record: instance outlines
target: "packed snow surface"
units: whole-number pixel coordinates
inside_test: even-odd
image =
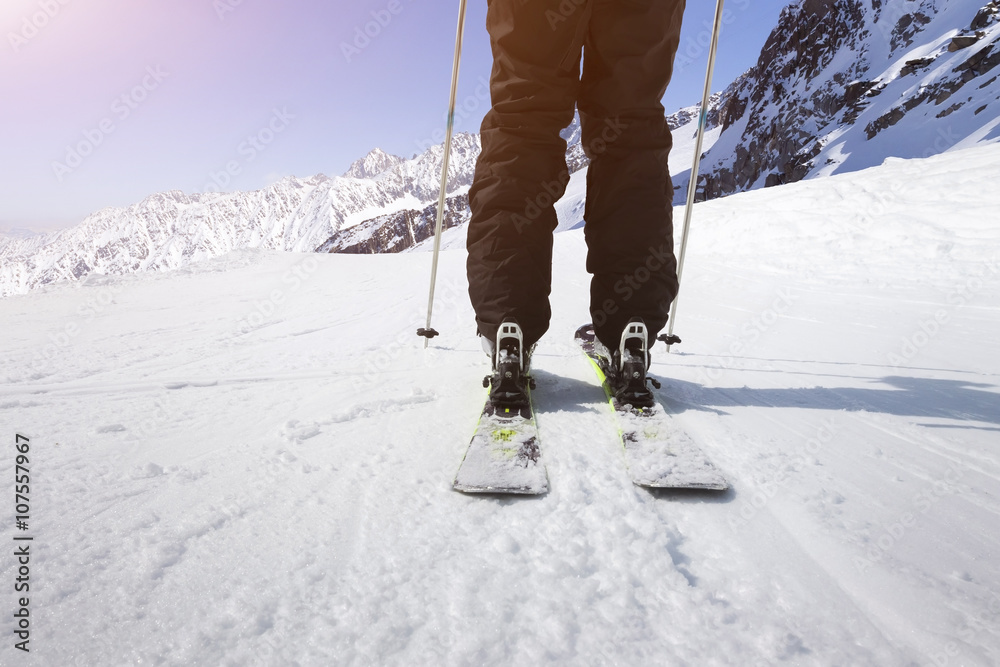
[[[474,332],[460,249],[443,252],[433,326],[443,333],[425,350],[413,331],[423,324],[430,255],[418,252],[387,256],[318,255],[246,249],[170,272],[90,277],[0,301],[0,414],[8,443],[0,468],[8,493],[0,517],[7,554],[0,562],[3,597],[0,662],[5,665],[466,665],[493,664],[880,665],[994,665],[1000,661],[1000,277],[1000,147],[986,146],[697,204],[676,330],[685,341],[670,354],[658,346],[650,372],[664,383],[657,395],[735,485],[729,493],[651,493],[629,483],[613,420],[591,369],[571,337],[588,317],[584,238],[579,228],[556,235],[553,325],[534,355],[538,426],[552,491],[540,498],[515,499],[461,495],[450,487],[482,404],[487,363]],[[31,654],[14,650],[14,433],[31,437]]]

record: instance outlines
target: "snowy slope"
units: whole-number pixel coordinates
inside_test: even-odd
[[[698,204],[677,331],[686,341],[668,357],[660,347],[651,372],[663,380],[662,398],[736,484],[729,495],[653,494],[630,485],[601,390],[569,339],[588,311],[582,231],[557,234],[553,325],[535,355],[539,423],[552,491],[540,499],[468,498],[449,489],[480,406],[486,363],[474,334],[461,250],[443,253],[434,325],[444,334],[425,352],[413,331],[422,324],[429,260],[426,252],[356,257],[243,250],[171,272],[88,278],[0,301],[0,410],[10,443],[16,429],[32,437],[32,654],[13,654],[10,592],[0,622],[0,664],[366,665],[379,664],[993,665],[1000,661],[999,535],[1000,493],[1000,229],[996,224],[1000,147],[982,147]],[[14,509],[10,501],[0,508],[1,538],[9,543]],[[10,553],[0,560],[0,581],[13,582],[15,565]],[[12,480],[13,456],[0,458],[0,478]]]

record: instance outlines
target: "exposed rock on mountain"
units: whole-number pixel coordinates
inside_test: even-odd
[[[359,254],[396,253],[412,247],[433,236],[436,220],[437,202],[418,210],[409,209],[376,217],[337,233],[317,249],[317,252]],[[442,223],[443,231],[467,223],[471,215],[467,193],[447,198]]]
[[[1000,93],[995,68],[1000,62],[1000,29],[997,0],[956,0],[800,0],[786,7],[754,66],[722,93],[710,109],[721,118],[722,132],[705,156],[700,172],[700,198],[710,198],[740,191],[873,166],[888,157],[922,157],[972,142],[1000,139]],[[683,196],[690,173],[675,175],[676,203]]]

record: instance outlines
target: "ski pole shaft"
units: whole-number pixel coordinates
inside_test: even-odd
[[[460,61],[463,41],[466,11],[466,0],[460,0],[457,33],[450,91],[446,134],[444,146],[443,161],[440,190],[435,227],[431,276],[426,323],[426,328],[417,332],[425,338],[425,349],[429,344],[430,338],[438,334],[431,327],[432,315],[442,231],[444,210],[446,199],[447,185],[453,129]]]
[[[717,0],[712,37],[710,45],[708,63],[703,94],[699,116],[695,148],[691,172],[689,180],[685,209],[681,244],[678,260],[677,274],[678,282],[678,294],[673,301],[669,317],[668,338],[673,336],[674,327],[680,291],[680,287],[696,191],[704,136],[707,123],[708,107],[717,49],[722,20],[724,0]],[[671,346],[667,344],[668,352]]]

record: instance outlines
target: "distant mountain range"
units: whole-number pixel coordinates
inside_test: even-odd
[[[709,134],[699,175],[699,200],[879,165],[886,157],[919,157],[1000,138],[1000,2],[979,0],[800,0],[786,7],[754,66],[711,99],[708,115]],[[251,192],[188,194],[176,191],[155,194],[132,206],[100,210],[72,229],[38,236],[0,236],[0,296],[14,295],[56,281],[77,280],[91,273],[114,274],[171,269],[247,246],[302,252],[400,252],[431,235],[444,148],[438,145],[409,160],[375,149],[339,177],[285,178],[269,187]],[[478,135],[458,134],[453,142],[445,227],[461,226],[469,219],[467,194],[480,148]],[[678,144],[690,143],[700,109],[696,104],[667,116]],[[586,168],[577,122],[562,133],[568,142],[567,160],[572,172]],[[675,203],[682,203],[690,171],[674,173]]]
[[[308,178],[287,177],[264,189],[246,192],[188,194],[178,191],[157,193],[130,207],[102,209],[68,230],[28,238],[0,236],[0,296],[16,294],[57,281],[78,280],[92,272],[114,274],[173,269],[240,248],[258,247],[301,252],[313,252],[339,231],[373,218],[438,200],[444,147],[437,145],[408,161],[377,149],[356,163],[341,177],[316,176]],[[453,140],[448,187],[449,192],[459,192],[469,187],[480,147],[478,135],[458,134]]]

